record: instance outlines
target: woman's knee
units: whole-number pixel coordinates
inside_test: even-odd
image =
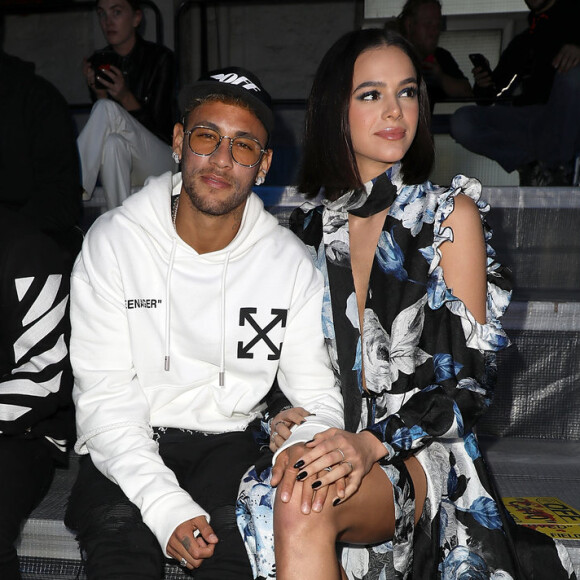
[[[277,495],[274,506],[274,532],[277,539],[283,536],[292,538],[293,537],[308,538],[309,534],[314,533],[320,535],[332,535],[337,536],[339,532],[338,527],[338,521],[329,500],[325,504],[321,512],[311,512],[306,514],[301,511],[301,494],[294,493],[291,501],[287,503],[282,502]]]
[[[97,99],[93,105],[90,114],[92,118],[93,116],[100,117],[108,117],[120,114],[124,110],[122,106],[110,99]]]

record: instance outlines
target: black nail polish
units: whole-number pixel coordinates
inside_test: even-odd
[[[333,502],[332,506],[336,506],[340,503],[341,499],[340,498],[336,498]]]
[[[295,469],[299,469],[304,466],[304,461],[302,460],[300,460],[294,464],[294,467]]]
[[[316,489],[321,486],[321,482],[320,481],[316,481],[312,483],[312,488],[315,489]]]
[[[304,472],[300,472],[296,477],[296,480],[299,481],[300,481],[307,477],[308,476],[307,472],[303,471]]]

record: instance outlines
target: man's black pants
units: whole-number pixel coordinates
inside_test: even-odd
[[[259,451],[251,430],[214,435],[186,432],[176,429],[158,430],[159,452],[164,462],[175,474],[182,488],[210,514],[212,527],[219,539],[213,556],[205,561],[192,574],[195,580],[240,580],[252,578],[248,557],[236,524],[235,505],[240,481],[243,474],[257,459]],[[163,577],[163,569],[166,559],[154,535],[144,523],[137,507],[127,498],[119,487],[104,476],[95,467],[88,455],[81,458],[79,474],[70,497],[65,520],[66,525],[75,531],[85,563],[88,580],[158,580]]]

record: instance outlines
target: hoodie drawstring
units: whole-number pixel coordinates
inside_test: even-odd
[[[219,386],[222,387],[225,385],[225,356],[226,342],[225,338],[226,328],[225,312],[226,302],[226,281],[227,273],[231,252],[228,252],[225,257],[222,274],[221,281],[220,328],[221,332],[220,341],[220,353]],[[177,244],[177,240],[173,238],[171,250],[168,265],[166,280],[165,301],[165,344],[164,371],[170,371],[170,333],[171,311],[170,289],[171,285],[171,276],[173,269]]]
[[[166,280],[165,303],[165,347],[164,368],[165,372],[170,370],[170,329],[171,307],[170,293],[171,281],[171,276],[173,269],[174,262],[177,244],[177,239],[173,237],[172,242],[172,246],[169,259]]]

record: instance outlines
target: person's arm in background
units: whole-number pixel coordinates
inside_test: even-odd
[[[0,263],[0,310],[2,322],[0,332],[0,433],[13,435],[30,434],[34,436],[47,435],[65,437],[69,426],[63,427],[63,433],[56,433],[49,429],[45,430],[42,423],[56,414],[59,410],[71,405],[72,374],[68,349],[70,334],[69,309],[69,276],[57,246],[44,235],[29,227],[19,216],[0,209],[1,244]],[[66,441],[59,440],[59,447],[64,449]]]
[[[500,56],[497,66],[491,72],[483,67],[474,67],[472,71],[474,78],[473,92],[478,104],[483,105],[490,105],[498,98],[502,97],[507,98],[517,84],[519,73],[527,61],[529,50],[529,41],[527,31],[514,38]]]
[[[436,78],[447,97],[468,98],[473,97],[473,92],[469,81],[462,72],[459,66],[451,54],[446,50],[439,47],[431,58],[433,60],[424,60],[422,63],[423,68]]]

